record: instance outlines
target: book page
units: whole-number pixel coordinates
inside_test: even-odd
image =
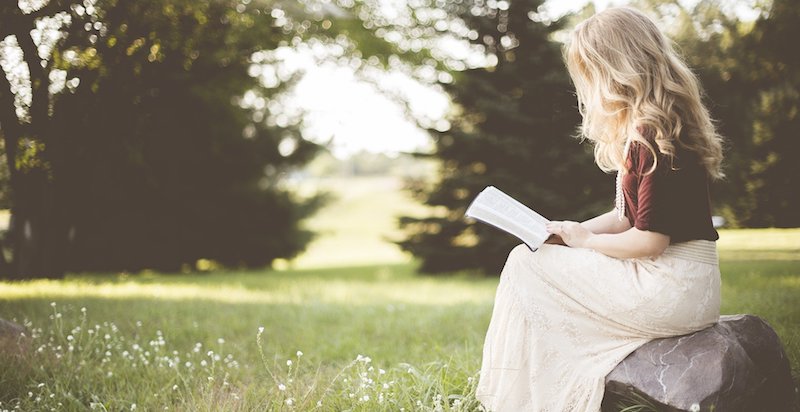
[[[466,216],[473,218],[501,229],[517,237],[527,244],[532,250],[536,250],[550,235],[546,230],[545,225],[550,221],[493,186],[487,186],[475,199],[466,211]]]

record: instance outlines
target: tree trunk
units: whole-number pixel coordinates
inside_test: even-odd
[[[13,94],[5,72],[0,69],[0,125],[5,143],[10,179],[12,205],[10,225],[2,246],[11,250],[12,258],[10,262],[0,259],[0,278],[20,279],[25,278],[58,278],[64,275],[64,261],[67,233],[60,204],[64,196],[57,196],[58,142],[54,142],[49,112],[50,103],[49,88],[49,62],[43,67],[36,45],[30,32],[34,28],[35,19],[65,8],[69,2],[51,1],[37,12],[26,15],[22,13],[16,5],[3,4],[0,8],[0,20],[3,36],[14,35],[22,52],[23,60],[29,71],[32,97],[29,112],[30,123],[25,124],[17,117]],[[17,164],[17,150],[20,142],[40,142],[45,144],[44,152],[39,153],[41,164],[29,165],[21,171]]]
[[[67,246],[65,224],[60,214],[53,184],[42,171],[38,170],[21,176],[22,183],[15,195],[15,200],[11,212],[11,222],[6,238],[6,244],[11,247],[13,258],[7,265],[8,273],[3,273],[4,277],[11,279],[50,278],[61,278],[64,274],[64,251]]]

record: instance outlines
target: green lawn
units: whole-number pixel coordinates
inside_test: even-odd
[[[273,271],[213,272],[192,276],[146,272],[131,274],[70,275],[62,281],[0,282],[0,317],[24,323],[32,333],[32,353],[24,360],[0,359],[0,412],[7,410],[147,410],[322,410],[326,411],[475,410],[474,390],[485,331],[489,321],[497,280],[464,273],[443,277],[427,277],[416,274],[414,262],[385,239],[399,237],[395,222],[397,214],[420,214],[424,210],[397,190],[399,181],[389,178],[327,179],[313,184],[335,192],[338,198],[306,224],[321,234],[305,254]],[[800,229],[722,230],[720,243],[723,278],[723,314],[750,313],[763,317],[776,329],[787,351],[795,376],[800,376],[800,244]]]
[[[313,409],[319,400],[323,410],[435,410],[438,403],[446,410],[469,410],[475,407],[472,391],[479,364],[482,341],[491,311],[497,278],[481,278],[465,274],[437,278],[415,275],[413,263],[263,272],[220,272],[191,277],[170,274],[114,275],[73,275],[62,281],[37,281],[0,284],[0,316],[26,323],[35,333],[31,360],[0,370],[0,410],[19,404],[22,410],[84,410],[93,403],[101,410],[130,410],[133,403],[141,410],[210,410]],[[800,307],[796,304],[800,291],[800,230],[773,230],[722,231],[723,313],[752,313],[762,316],[776,329],[786,347],[795,376],[800,370]],[[260,347],[255,339],[260,327],[264,327]]]

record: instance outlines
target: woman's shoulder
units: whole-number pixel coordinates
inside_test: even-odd
[[[696,153],[683,147],[679,142],[673,142],[673,153],[663,153],[655,139],[654,135],[648,128],[636,127],[640,133],[641,139],[632,140],[629,150],[629,157],[632,162],[635,169],[646,172],[652,168],[655,161],[658,161],[654,169],[662,172],[675,171],[686,169],[692,170],[702,165]]]

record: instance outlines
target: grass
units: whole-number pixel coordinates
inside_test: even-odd
[[[394,236],[394,215],[415,207],[409,199],[396,195],[392,180],[368,179],[355,184],[338,183],[339,199],[308,224],[324,233],[306,254],[277,271],[214,272],[191,276],[145,272],[137,274],[73,274],[60,281],[0,282],[0,317],[24,324],[32,333],[29,356],[0,358],[0,410],[109,410],[248,411],[252,410],[397,411],[476,411],[474,392],[484,336],[489,321],[497,280],[464,273],[443,277],[417,276],[414,262],[382,239]],[[720,248],[723,279],[723,314],[758,314],[773,326],[783,342],[795,376],[800,376],[800,307],[796,304],[800,291],[800,229],[721,230]]]
[[[402,182],[400,178],[390,176],[344,177],[335,177],[315,179],[294,185],[295,190],[302,194],[308,194],[320,190],[331,193],[335,196],[334,201],[306,222],[307,226],[319,234],[304,254],[288,264],[294,268],[322,268],[326,267],[359,264],[408,263],[411,257],[392,244],[389,240],[400,240],[403,235],[397,225],[397,217],[401,215],[424,215],[428,209],[413,200],[401,190]]]
[[[138,409],[205,410],[310,410],[321,400],[323,410],[475,410],[474,383],[479,366],[482,341],[491,312],[497,278],[482,278],[467,274],[436,278],[416,276],[413,264],[400,264],[260,272],[219,272],[190,277],[166,274],[73,275],[62,281],[0,282],[0,312],[4,318],[24,323],[35,333],[33,357],[0,373],[0,410],[18,405],[23,410],[85,410],[95,404],[97,410],[129,410],[134,403]],[[754,313],[766,319],[781,337],[796,377],[800,369],[800,310],[795,302],[800,293],[800,230],[722,231],[723,313]],[[737,237],[754,241],[748,244],[728,240]],[[259,346],[256,340],[260,327],[264,327]],[[781,248],[763,248],[772,242]]]
[[[231,410],[291,409],[285,399],[293,398],[293,407],[303,410],[323,400],[323,410],[397,410],[403,407],[407,410],[434,409],[450,397],[450,405],[473,389],[470,380],[479,366],[482,339],[490,313],[495,280],[464,276],[441,279],[417,277],[411,264],[314,270],[271,272],[210,273],[194,281],[182,276],[153,274],[141,277],[73,276],[64,281],[38,281],[0,284],[0,312],[4,317],[26,323],[36,333],[33,358],[21,367],[0,370],[0,408],[19,403],[22,409],[82,410],[95,402],[110,410],[128,409],[134,404],[145,410],[164,409],[201,410],[212,404]],[[219,361],[213,371],[206,353],[210,350],[229,363]],[[108,334],[112,343],[107,357],[104,339],[96,338]],[[459,400],[460,408],[469,408],[474,399]],[[255,340],[260,327],[264,327],[259,346]],[[150,349],[147,356],[133,347]],[[93,328],[94,341],[86,334]],[[285,361],[292,360],[291,373]],[[333,382],[331,394],[324,391]]]

